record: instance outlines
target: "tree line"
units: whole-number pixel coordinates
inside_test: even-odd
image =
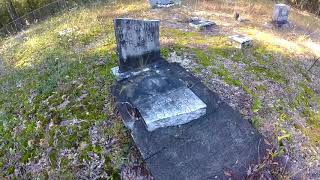
[[[306,10],[317,15],[318,16],[320,16],[320,0],[287,0],[288,3],[293,6],[302,10]]]
[[[21,28],[23,22],[17,22],[19,20],[18,18],[24,15],[49,3],[54,1],[56,0],[0,0],[0,28],[7,24],[8,23],[14,21],[16,21],[17,29]]]
[[[56,0],[0,0],[0,28],[1,28],[10,22],[15,21],[15,25],[17,30],[21,29],[23,25],[24,22],[19,22],[19,17],[20,17],[28,13],[45,5],[54,1]],[[303,10],[306,10],[320,16],[320,0],[285,0],[287,3],[297,8],[299,8]]]

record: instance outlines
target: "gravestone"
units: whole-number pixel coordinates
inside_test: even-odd
[[[116,37],[120,65],[112,69],[113,73],[119,81],[137,76],[141,74],[146,75],[141,79],[143,83],[141,87],[137,87],[137,82],[132,86],[128,84],[124,86],[124,89],[130,89],[135,96],[133,97],[127,102],[129,110],[135,114],[140,114],[137,118],[141,118],[145,125],[147,130],[152,131],[161,127],[174,126],[184,124],[200,117],[206,113],[206,105],[189,89],[181,82],[177,79],[169,77],[165,74],[161,74],[161,72],[148,72],[153,68],[152,65],[159,61],[164,61],[160,56],[159,21],[147,21],[131,19],[117,19],[114,21],[115,25]]]
[[[193,17],[193,19],[192,17],[189,24],[192,28],[193,27],[199,30],[208,29],[214,26],[215,25],[217,25],[213,22],[208,20],[204,20],[197,17]]]
[[[128,71],[137,68],[141,68],[148,64],[152,63],[160,59],[160,52],[159,29],[159,20],[151,20],[147,21],[125,18],[114,19],[115,32],[117,45],[117,50],[119,58],[119,71],[122,72]]]
[[[241,49],[245,48],[249,48],[253,46],[252,40],[248,37],[243,35],[235,35],[228,37],[231,39],[232,43],[236,45],[236,47]]]
[[[149,0],[149,2],[152,8],[162,8],[174,6],[174,1],[172,0]]]
[[[272,18],[272,22],[277,25],[280,26],[281,26],[288,23],[289,12],[290,8],[288,5],[282,4],[276,4],[274,10]]]
[[[124,66],[129,75],[121,78],[112,86],[111,91],[116,100],[116,106],[119,111],[125,125],[131,132],[132,137],[149,169],[154,177],[159,180],[176,179],[229,179],[225,172],[235,179],[244,179],[250,165],[259,163],[259,159],[265,155],[266,146],[261,135],[253,128],[249,122],[244,120],[238,112],[221,100],[217,94],[211,91],[198,79],[176,63],[170,63],[160,57],[154,59],[146,64],[142,70],[135,65],[139,60],[138,56],[144,58],[150,51],[136,50],[141,53],[132,53],[136,47],[131,44],[138,44],[139,38],[131,38],[128,46],[122,41],[127,41],[124,34],[131,32],[130,37],[142,36],[140,27],[133,31],[135,23],[129,24],[137,21],[125,19],[120,28],[128,22],[126,30],[121,28],[117,35],[122,34],[123,38],[117,38],[118,46],[119,54],[120,65]],[[160,48],[157,46],[152,46],[151,51]],[[144,23],[142,20],[138,27]],[[152,42],[159,41],[154,38]]]

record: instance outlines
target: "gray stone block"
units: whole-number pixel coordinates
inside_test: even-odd
[[[198,17],[193,17],[195,18],[191,18],[189,25],[192,27],[193,27],[200,30],[204,29],[208,29],[214,26],[215,25],[217,25],[214,22],[206,20],[199,19]]]
[[[252,40],[248,37],[243,35],[236,35],[228,37],[231,39],[232,43],[233,43],[237,46],[236,47],[241,49],[244,48],[249,48],[253,46]]]
[[[188,87],[182,87],[177,89],[172,90],[166,93],[154,95],[144,99],[140,99],[137,101],[133,102],[133,104],[139,111],[145,124],[148,131],[153,131],[158,128],[162,127],[175,126],[185,124],[206,114],[206,104],[193,93]]]
[[[114,20],[115,31],[117,46],[117,50],[119,58],[119,68],[120,72],[124,72],[130,70],[138,68],[143,68],[145,65],[156,62],[160,57],[160,51],[159,30],[159,26],[160,22],[157,20],[151,20],[147,21],[125,18],[119,18]]]
[[[172,0],[149,0],[149,4],[150,4],[152,8],[162,8],[171,7],[175,5],[174,1]]]
[[[288,22],[288,20],[290,8],[288,5],[284,4],[276,4],[274,10],[272,18],[272,22],[276,24],[281,26],[281,25],[289,23]]]

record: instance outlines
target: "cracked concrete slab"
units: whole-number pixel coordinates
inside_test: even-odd
[[[122,117],[125,124],[131,131],[132,137],[148,167],[153,175],[157,179],[229,179],[225,175],[225,171],[229,172],[237,179],[241,179],[246,176],[246,172],[250,165],[258,163],[259,159],[265,155],[267,147],[263,140],[263,137],[254,129],[250,123],[242,118],[239,112],[235,111],[226,103],[220,100],[219,96],[211,91],[201,82],[190,73],[177,64],[163,61],[151,66],[152,71],[163,71],[168,78],[173,78],[177,79],[177,84],[172,84],[168,85],[168,89],[178,87],[182,84],[189,88],[196,95],[207,105],[206,115],[183,125],[159,128],[149,133],[142,120],[132,118],[128,113],[126,108],[121,102],[131,102],[138,98],[136,93],[140,91],[145,81],[142,80],[146,74],[142,73],[133,78],[119,81],[113,86],[112,91],[117,100],[117,107]],[[121,90],[125,84],[131,91]],[[158,89],[154,91],[162,91],[164,90]]]

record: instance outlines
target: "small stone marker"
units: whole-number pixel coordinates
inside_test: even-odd
[[[120,18],[114,20],[115,32],[117,44],[117,50],[119,58],[119,71],[123,72],[137,68],[141,68],[148,64],[155,62],[160,59],[160,51],[159,30],[159,26],[160,22],[157,20],[150,20],[148,21],[131,19],[127,18]]]
[[[204,29],[208,29],[214,26],[215,24],[214,22],[206,20],[199,19],[198,17],[194,17],[192,18],[191,19],[189,25],[195,28],[200,30]]]
[[[162,8],[171,7],[175,5],[173,0],[149,0],[149,2],[152,8]]]
[[[282,4],[276,4],[274,10],[272,18],[272,22],[277,25],[280,26],[281,26],[288,23],[288,19],[290,7],[288,5]]]
[[[248,37],[241,35],[236,35],[228,37],[231,39],[232,43],[236,44],[236,47],[241,49],[244,48],[249,48],[253,46],[252,40]]]

